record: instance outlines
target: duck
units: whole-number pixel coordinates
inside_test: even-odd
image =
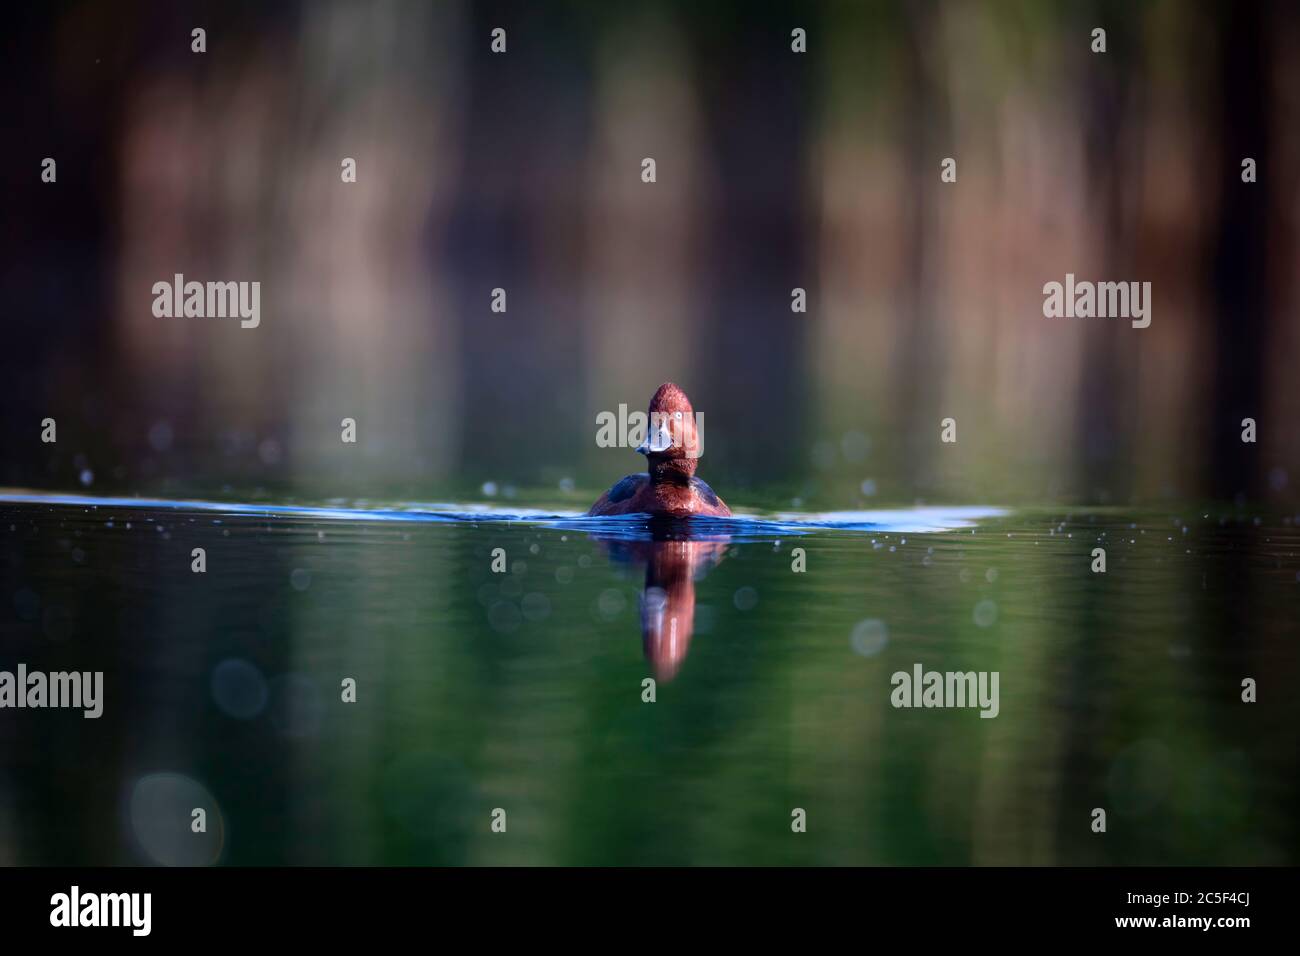
[[[665,382],[656,390],[649,403],[647,437],[635,451],[646,456],[648,468],[647,473],[629,474],[616,483],[595,502],[588,512],[588,516],[610,516],[630,514],[646,514],[656,517],[684,518],[694,516],[729,517],[733,514],[723,500],[701,479],[695,475],[700,455],[695,413],[686,392],[673,382]]]

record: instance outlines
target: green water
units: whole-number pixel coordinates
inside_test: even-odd
[[[1179,513],[1021,510],[941,531],[870,530],[752,524],[700,532],[636,526],[590,531],[580,522],[398,520],[0,501],[0,669],[104,671],[104,715],[95,721],[66,710],[0,710],[0,862],[23,864],[1296,864],[1300,532],[1294,518],[1218,508]],[[999,673],[999,710],[892,707],[891,674],[924,670]],[[1242,702],[1242,678],[1258,681],[1258,702]],[[1091,571],[1093,547],[1106,548],[1106,573]],[[207,832],[192,833],[192,809],[205,809]],[[1093,808],[1106,809],[1106,833],[1093,832]],[[193,572],[192,549],[205,549],[206,572]],[[356,702],[344,702],[343,679],[355,680]],[[806,815],[806,832],[791,831],[796,809]],[[504,810],[505,832],[492,832],[495,809]]]

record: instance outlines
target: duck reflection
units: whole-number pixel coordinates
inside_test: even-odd
[[[650,522],[650,539],[633,540],[595,535],[605,546],[613,559],[631,565],[646,565],[645,583],[640,602],[640,614],[644,654],[658,682],[667,682],[676,676],[686,656],[694,629],[696,595],[695,582],[721,561],[731,538],[726,534],[711,534],[703,538],[692,532],[690,520],[654,519]]]

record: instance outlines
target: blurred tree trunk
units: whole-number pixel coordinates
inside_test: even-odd
[[[1264,410],[1265,353],[1271,298],[1267,276],[1270,178],[1290,174],[1270,164],[1269,118],[1272,114],[1270,34],[1267,12],[1260,3],[1233,3],[1220,8],[1221,55],[1219,65],[1223,187],[1211,273],[1216,307],[1214,340],[1216,360],[1213,392],[1208,398],[1212,424],[1209,470],[1212,494],[1220,498],[1255,495],[1260,489],[1259,453],[1270,433],[1277,434],[1285,424],[1260,420]],[[1249,416],[1258,422],[1259,445],[1243,444],[1241,420]],[[1252,156],[1257,162],[1257,183],[1241,182],[1241,159]]]
[[[926,63],[931,51],[942,49],[944,39],[935,32],[939,22],[932,3],[908,5],[901,25],[906,103],[901,137],[905,166],[904,230],[900,240],[905,246],[905,280],[897,330],[901,360],[895,368],[894,389],[904,451],[903,462],[905,484],[919,493],[931,493],[939,483],[933,465],[941,417],[961,414],[940,408],[941,390],[936,386],[945,379],[943,344],[936,310],[939,306],[936,288],[943,285],[942,232],[938,209],[942,157],[957,155],[952,140],[951,108],[943,87]]]
[[[545,465],[571,469],[580,458],[584,431],[565,422],[546,422],[544,411],[581,408],[583,337],[580,297],[586,178],[581,171],[589,153],[592,102],[591,35],[587,18],[575,7],[506,4],[469,6],[457,196],[445,236],[439,240],[447,258],[435,266],[452,276],[460,349],[463,428],[460,459],[484,470],[483,478],[506,473],[534,483]],[[507,30],[507,53],[491,53],[490,36],[496,26]],[[505,313],[492,311],[493,289],[505,289]],[[556,47],[567,51],[558,62]],[[521,462],[534,470],[520,473]]]
[[[1142,166],[1140,130],[1143,114],[1134,115],[1135,90],[1144,90],[1145,78],[1133,51],[1142,49],[1132,17],[1107,16],[1107,53],[1092,53],[1089,43],[1091,20],[1072,20],[1066,30],[1077,39],[1078,80],[1085,131],[1086,190],[1097,249],[1096,274],[1076,275],[1080,281],[1142,281],[1134,251],[1133,222],[1125,220],[1125,208],[1132,209],[1139,197],[1125,196],[1125,179],[1134,180]],[[1085,325],[1076,419],[1079,492],[1085,499],[1103,503],[1127,500],[1131,494],[1135,464],[1133,459],[1134,417],[1124,403],[1136,390],[1136,342],[1129,336],[1145,334],[1119,319],[1080,319]]]
[[[816,61],[813,53],[799,54],[791,51],[791,31],[796,25],[807,30],[810,51],[823,39],[815,9],[802,9],[790,16],[766,6],[737,3],[720,12],[715,3],[693,11],[691,36],[711,161],[706,175],[715,192],[700,216],[708,233],[703,244],[709,251],[707,270],[698,277],[705,292],[697,311],[703,337],[695,374],[702,387],[692,394],[732,472],[755,484],[806,472],[808,462],[806,364],[808,329],[821,303],[816,272],[817,215],[809,174],[816,108],[811,96]],[[797,286],[808,290],[808,314],[791,312],[791,290]]]

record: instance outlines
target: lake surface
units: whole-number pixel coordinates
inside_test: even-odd
[[[588,520],[533,500],[527,508],[335,502],[303,506],[85,498],[0,493],[0,671],[103,671],[103,716],[85,720],[80,710],[0,709],[0,864],[1296,864],[1300,772],[1300,523],[1295,516],[1216,506],[1178,512],[962,508],[755,517],[660,524],[640,518]],[[923,671],[998,673],[997,717],[982,718],[978,707],[894,707],[893,674]],[[1242,679],[1257,680],[1257,703],[1242,702]],[[1106,549],[1106,573],[1092,571],[1097,547]],[[1094,832],[1094,808],[1106,810],[1106,832]],[[206,832],[193,833],[193,810],[204,810]],[[203,548],[206,571],[194,572],[194,549]]]

